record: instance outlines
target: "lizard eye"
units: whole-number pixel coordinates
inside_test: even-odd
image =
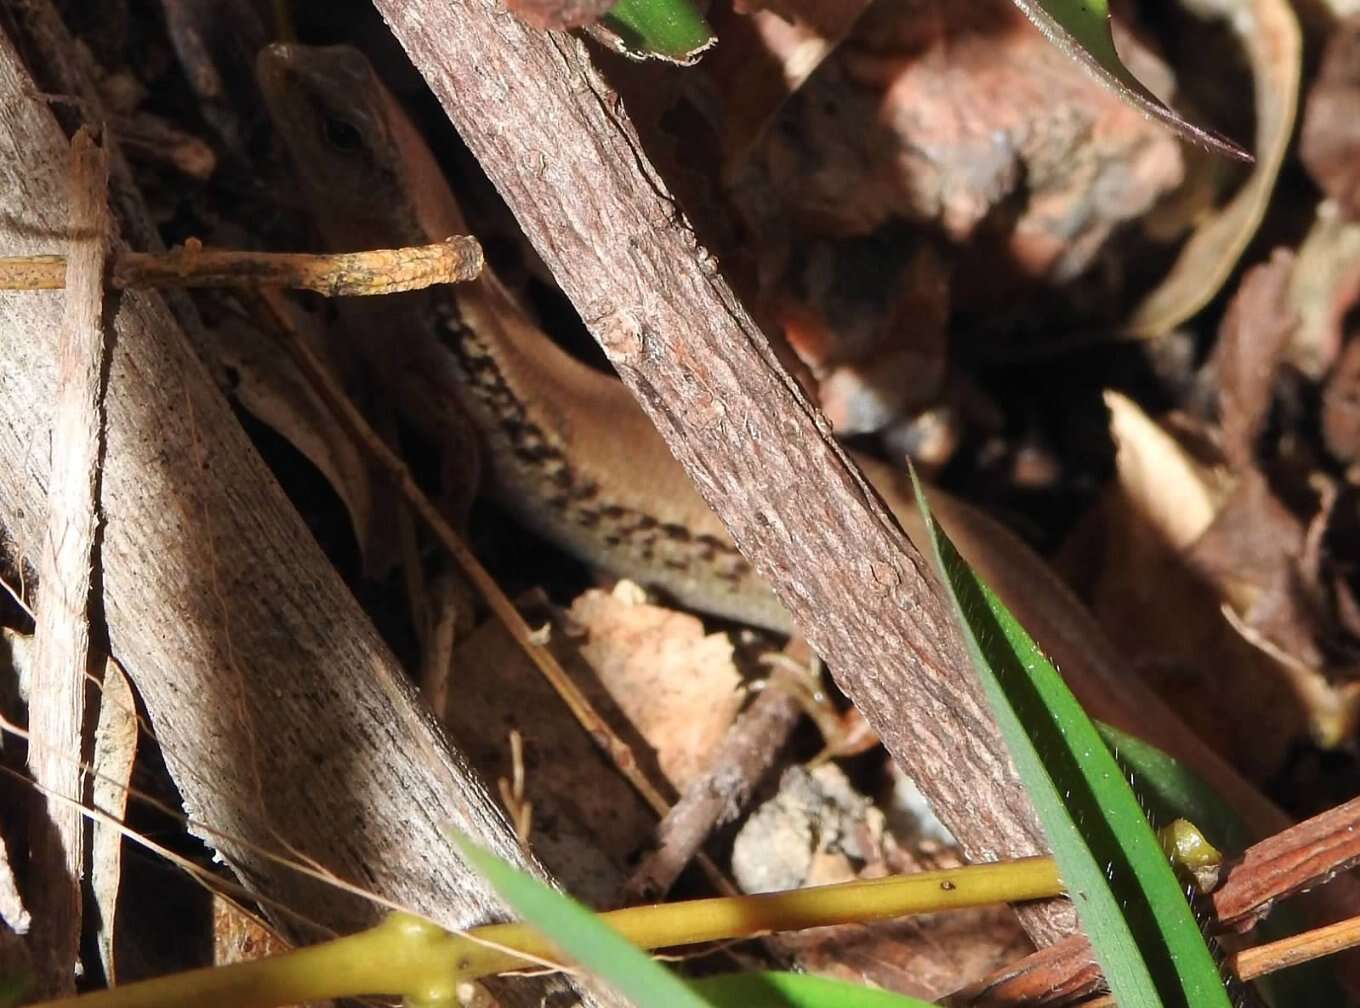
[[[338,151],[345,153],[355,152],[363,147],[362,135],[357,127],[347,121],[334,117],[326,117],[322,122],[322,133],[327,143]]]

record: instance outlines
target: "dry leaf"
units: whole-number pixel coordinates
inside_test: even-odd
[[[1307,731],[1306,705],[1277,661],[1243,639],[1224,618],[1220,593],[1187,563],[1186,553],[1212,524],[1226,492],[1221,475],[1201,465],[1131,400],[1107,391],[1116,447],[1116,481],[1100,504],[1101,560],[1090,594],[1092,608],[1118,648],[1193,729],[1251,778],[1260,781],[1274,774],[1292,743]]]
[[[1129,316],[1124,327],[1128,335],[1148,337],[1164,334],[1201,309],[1226,281],[1258,227],[1275,186],[1292,134],[1300,84],[1302,48],[1298,22],[1288,0],[1195,0],[1194,10],[1221,17],[1241,39],[1251,61],[1256,115],[1255,163],[1249,177],[1229,202],[1204,219],[1186,243],[1169,273]]]
[[[1352,307],[1360,297],[1360,224],[1345,220],[1334,203],[1325,201],[1319,205],[1315,222],[1297,252],[1290,297],[1299,325],[1289,351],[1290,363],[1313,381],[1321,381],[1336,361],[1346,337],[1345,320]]]
[[[1274,253],[1268,263],[1256,265],[1245,274],[1220,327],[1212,364],[1217,377],[1222,451],[1235,472],[1252,466],[1256,438],[1267,420],[1274,393],[1276,370],[1290,343],[1297,321],[1288,300],[1295,256],[1281,248]]]
[[[1300,141],[1299,156],[1315,181],[1350,220],[1360,217],[1360,116],[1356,113],[1360,105],[1360,17],[1349,17],[1336,26],[1327,41],[1320,68],[1308,94]]]
[[[593,24],[612,6],[614,0],[506,0],[506,6],[519,20],[536,29],[569,30]]]
[[[1104,398],[1111,415],[1110,431],[1117,448],[1116,466],[1121,493],[1162,541],[1175,550],[1184,550],[1197,540],[1210,525],[1216,512],[1220,480],[1197,461],[1130,399],[1114,391],[1106,391]]]
[[[678,791],[706,767],[744,700],[741,678],[733,662],[733,646],[725,633],[706,634],[698,618],[593,589],[580,596],[571,607],[570,618],[588,633],[578,650],[630,723],[655,751],[661,770]]]

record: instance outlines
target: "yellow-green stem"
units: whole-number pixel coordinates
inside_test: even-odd
[[[546,961],[561,961],[551,945],[527,924],[503,924],[474,928],[465,935],[453,934],[408,915],[395,913],[378,926],[358,934],[254,962],[191,971],[48,1003],[44,1008],[174,1008],[191,1003],[196,1008],[263,1008],[305,1001],[397,993],[425,1006],[452,1002],[457,983]],[[775,893],[628,908],[601,914],[600,918],[634,944],[648,949],[747,937],[767,933],[1057,896],[1063,892],[1051,858],[1035,858]]]

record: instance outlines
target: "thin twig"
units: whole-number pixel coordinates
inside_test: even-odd
[[[1240,980],[1246,981],[1355,947],[1360,946],[1360,918],[1349,919],[1275,941],[1239,951],[1228,958],[1228,965]]]
[[[122,252],[114,254],[109,282],[114,289],[158,287],[283,287],[309,290],[327,296],[371,296],[421,289],[436,284],[473,280],[480,272],[484,261],[480,244],[471,237],[455,236],[431,245],[335,254],[270,253],[251,251],[208,250],[194,240],[165,254]],[[67,282],[68,265],[64,256],[52,255],[0,258],[0,290],[60,290]]]
[[[82,733],[90,627],[88,617],[93,546],[96,530],[97,472],[101,441],[102,308],[108,236],[107,169],[104,152],[84,126],[72,139],[69,166],[70,271],[64,318],[57,345],[57,383],[51,427],[51,473],[48,484],[48,520],[40,563],[40,591],[35,638],[36,654],[30,689],[30,731],[39,744],[30,748],[30,765],[35,781],[47,790],[76,796],[83,794]],[[81,923],[80,883],[85,831],[78,811],[66,804],[44,801],[30,841],[34,874],[34,949],[42,959],[42,982],[53,994],[72,990]]]
[[[794,693],[773,681],[732,725],[706,771],[689,783],[683,795],[657,825],[657,846],[623,886],[622,906],[662,899],[721,819],[729,820],[739,814],[798,722],[803,709]],[[802,661],[812,658],[805,643],[796,637],[791,644],[803,649]]]

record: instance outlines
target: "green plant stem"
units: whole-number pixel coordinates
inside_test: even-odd
[[[184,1008],[260,1008],[327,999],[391,993],[453,994],[462,939],[430,923],[405,914],[391,914],[379,925],[357,934],[255,961],[178,973],[46,1003],[52,1008]]]
[[[394,914],[369,931],[253,962],[186,972],[47,1003],[46,1008],[263,1008],[298,1002],[382,994],[402,994],[423,1004],[442,1003],[462,981],[560,959],[553,946],[524,924],[489,925],[458,935],[406,914]],[[628,908],[601,914],[600,918],[634,944],[647,949],[756,936],[760,934],[1062,895],[1056,868],[1049,857],[1034,858],[774,893]]]
[[[601,920],[639,947],[651,949],[751,937],[772,932],[794,930],[1056,896],[1063,892],[1051,858],[1035,857],[997,863],[781,892],[628,908],[600,914]],[[469,936],[528,953],[539,959],[554,959],[552,947],[524,924],[506,924],[476,928]],[[469,978],[524,966],[508,952],[482,946],[468,954]]]

